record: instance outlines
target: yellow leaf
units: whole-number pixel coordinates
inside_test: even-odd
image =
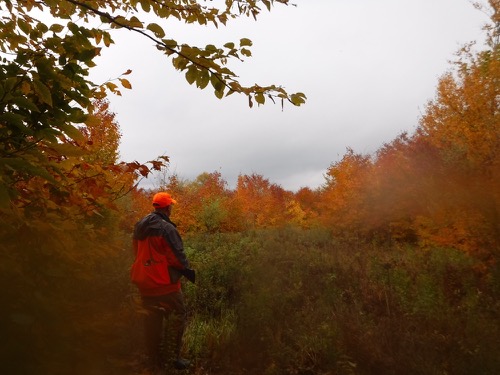
[[[131,84],[127,79],[121,78],[119,79],[123,87],[127,89],[132,89],[132,85]]]
[[[102,32],[100,30],[95,33],[95,38],[96,44],[99,44],[101,42],[102,38]]]

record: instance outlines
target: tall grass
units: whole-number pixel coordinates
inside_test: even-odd
[[[244,374],[494,374],[500,371],[498,268],[484,272],[473,259],[462,253],[451,249],[435,249],[424,251],[410,247],[389,247],[339,242],[320,229],[306,231],[290,228],[238,234],[194,237],[187,240],[189,255],[200,277],[196,286],[188,286],[186,293],[192,315],[186,337],[186,349],[195,360],[199,373]]]
[[[485,266],[473,258],[457,250],[438,248],[425,251],[411,246],[395,245],[387,246],[335,239],[324,229],[303,230],[287,227],[234,234],[205,234],[185,238],[186,251],[197,274],[197,284],[184,284],[189,311],[189,322],[185,337],[185,353],[194,363],[188,373],[202,375],[355,374],[359,375],[384,374],[500,374],[500,298],[500,268],[496,265]],[[142,311],[137,301],[137,293],[127,277],[132,258],[131,250],[125,245],[99,260],[84,266],[81,275],[57,274],[40,268],[46,263],[23,263],[24,267],[38,267],[46,279],[56,279],[48,290],[44,285],[3,289],[6,300],[3,333],[7,339],[2,348],[3,367],[10,374],[25,374],[146,375],[143,365]],[[16,314],[14,293],[20,293],[33,309],[32,315]]]

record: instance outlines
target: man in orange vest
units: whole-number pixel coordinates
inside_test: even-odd
[[[170,219],[173,204],[177,203],[167,192],[161,192],[154,195],[152,203],[155,210],[136,223],[133,236],[133,243],[135,259],[131,269],[131,280],[138,287],[146,314],[144,320],[146,347],[149,365],[153,370],[162,369],[170,364],[177,369],[185,369],[189,368],[189,362],[181,357],[182,339],[186,324],[187,314],[181,287],[181,279],[183,275],[193,282],[195,281],[195,271],[189,268],[189,263],[183,248],[183,243],[174,223]]]

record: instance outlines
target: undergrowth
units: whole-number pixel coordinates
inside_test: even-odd
[[[185,355],[194,362],[188,373],[199,375],[295,375],[322,374],[349,375],[393,374],[458,375],[474,374],[491,375],[500,373],[499,265],[485,265],[458,250],[439,248],[425,250],[405,245],[383,245],[336,239],[323,229],[302,230],[288,227],[235,234],[199,235],[185,238],[186,253],[197,272],[197,284],[184,283],[184,289],[189,311],[189,322],[185,337]],[[11,287],[4,289],[2,368],[8,374],[147,375],[143,367],[142,313],[135,288],[129,283],[129,268],[132,261],[131,249],[125,245],[100,261],[79,266],[86,271],[68,278],[43,268],[52,263],[23,263],[22,271],[35,270],[46,284],[30,285],[10,283]]]
[[[198,285],[186,285],[186,294],[191,313],[190,326],[186,335],[186,350],[200,369],[208,373],[237,374],[494,374],[500,371],[498,271],[491,267],[486,273],[474,259],[456,250],[437,248],[425,251],[414,247],[365,244],[351,244],[334,239],[325,231],[317,229],[306,231],[290,228],[236,234],[193,237],[187,240],[189,256],[199,275]]]

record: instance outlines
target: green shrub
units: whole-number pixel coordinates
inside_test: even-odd
[[[195,356],[198,366],[216,373],[283,374],[370,374],[377,373],[442,374],[495,373],[500,369],[497,339],[499,332],[497,317],[493,312],[499,307],[495,296],[498,280],[494,273],[478,273],[476,261],[465,254],[449,249],[435,249],[426,252],[412,247],[397,248],[347,243],[334,239],[321,229],[305,230],[288,227],[279,229],[255,231],[239,234],[192,237],[188,240],[190,257],[198,271],[200,282],[195,286],[188,286],[187,293],[192,314],[187,337],[187,349]]]

